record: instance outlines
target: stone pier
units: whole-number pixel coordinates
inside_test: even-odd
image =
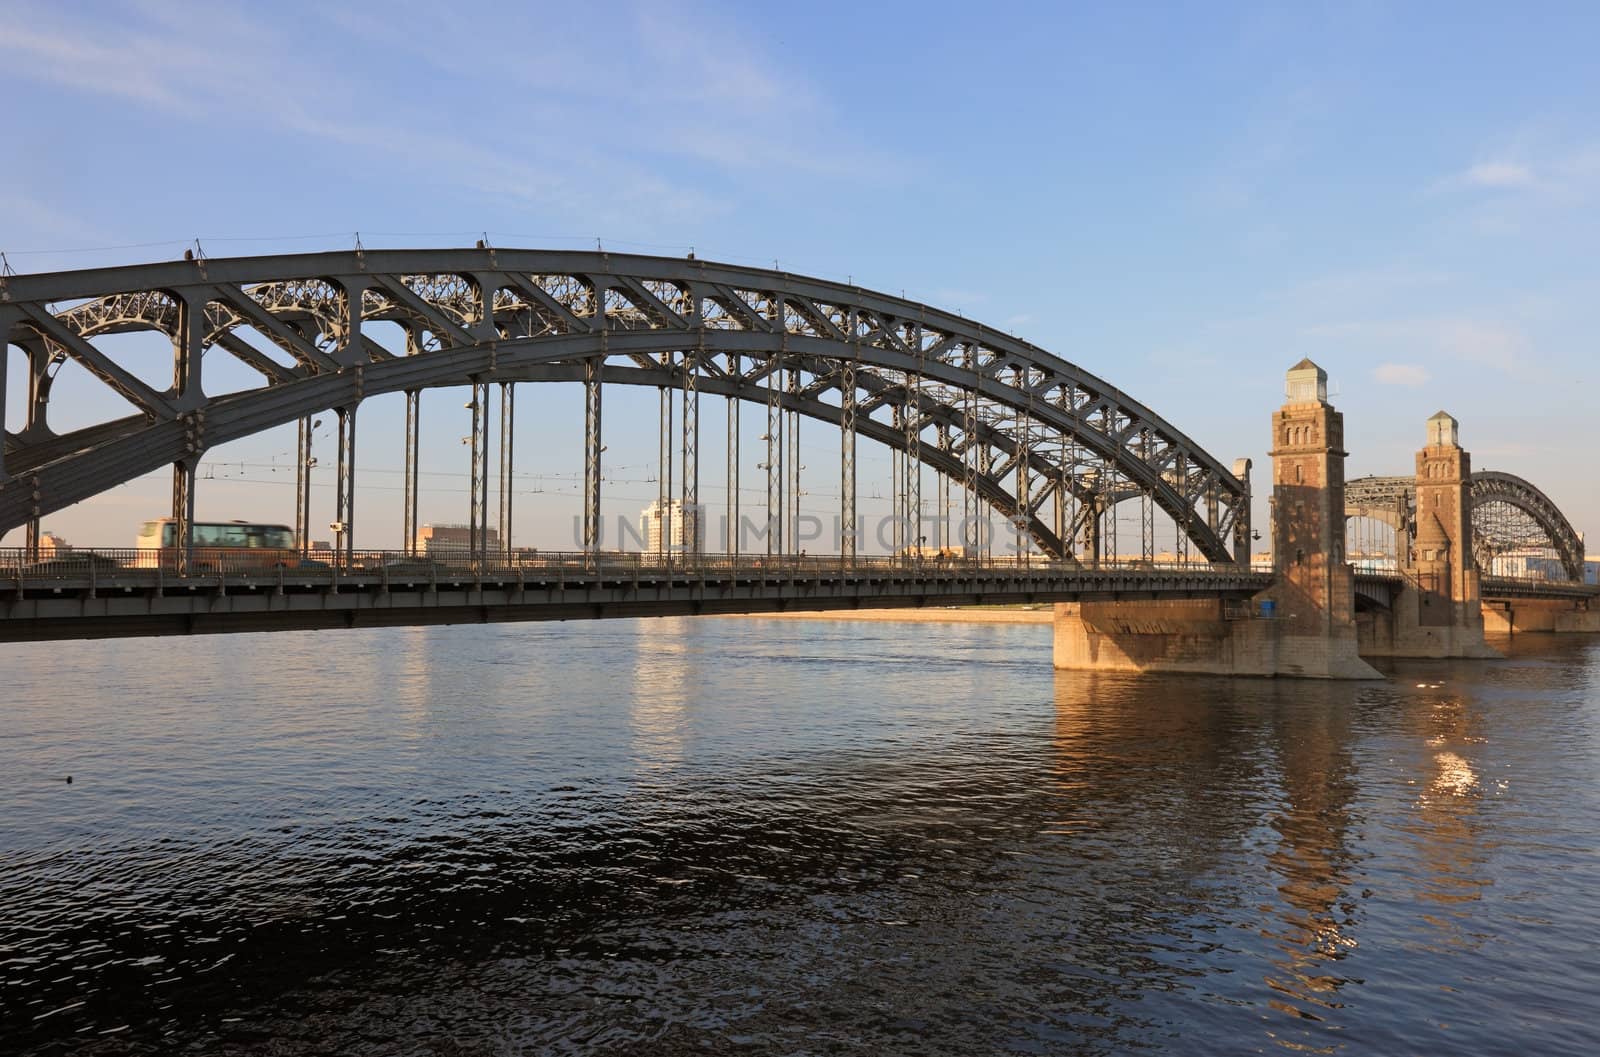
[[[1054,660],[1056,668],[1344,679],[1382,678],[1358,656],[1353,575],[1344,555],[1344,460],[1342,415],[1327,402],[1327,373],[1307,359],[1287,372],[1287,401],[1273,416],[1272,549],[1275,585],[1244,605],[1220,600],[1063,603],[1055,609]]]
[[[1544,633],[1600,633],[1600,610],[1592,609],[1587,600],[1545,599],[1516,599],[1485,602],[1481,612],[1485,631],[1494,634]]]

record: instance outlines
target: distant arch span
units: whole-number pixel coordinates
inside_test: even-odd
[[[1485,568],[1494,555],[1514,546],[1538,545],[1554,551],[1568,580],[1580,583],[1584,578],[1584,542],[1558,506],[1544,492],[1522,477],[1499,471],[1475,471],[1470,478],[1469,494],[1472,511],[1474,559]],[[1415,535],[1416,479],[1402,476],[1378,476],[1353,479],[1346,484],[1346,517],[1372,517],[1409,536]],[[1501,504],[1522,513],[1536,529],[1535,539],[1522,532],[1510,537],[1503,528],[1503,520],[1494,516],[1494,508]]]

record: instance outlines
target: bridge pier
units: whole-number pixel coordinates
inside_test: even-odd
[[[1065,603],[1055,608],[1054,662],[1055,668],[1335,679],[1382,678],[1357,653],[1353,573],[1344,556],[1343,416],[1327,402],[1326,373],[1307,359],[1287,372],[1287,401],[1274,416],[1272,524],[1273,586],[1246,602],[1229,603],[1222,599]]]
[[[1589,601],[1581,599],[1498,599],[1482,603],[1481,614],[1485,631],[1494,634],[1553,633],[1600,633],[1600,610],[1591,608]]]

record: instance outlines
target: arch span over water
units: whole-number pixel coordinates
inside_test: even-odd
[[[0,278],[0,333],[28,365],[27,420],[6,423],[0,483],[0,532],[21,525],[206,449],[379,394],[485,382],[579,381],[685,387],[804,414],[909,453],[1023,527],[1045,553],[1061,556],[1108,510],[1133,497],[1169,518],[1179,543],[1214,561],[1229,561],[1249,550],[1249,485],[1148,406],[1067,360],[959,315],[862,288],[780,272],[696,260],[587,252],[479,248],[348,252],[189,261]],[[78,363],[132,406],[127,416],[60,433],[51,428],[50,381],[64,362]],[[149,385],[96,338],[135,331],[156,331],[173,343],[173,384],[163,390]],[[216,397],[206,395],[204,362],[219,351],[260,373],[259,387]],[[362,329],[377,322],[401,327],[406,348],[386,348]]]

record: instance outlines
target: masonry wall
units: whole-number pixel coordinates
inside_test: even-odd
[[[1379,678],[1378,673],[1356,657],[1355,627],[1340,635],[1300,632],[1289,622],[1248,617],[1231,617],[1221,600],[1059,603],[1055,606],[1054,666],[1061,669],[1270,677],[1277,676],[1350,679]]]
[[[1584,603],[1538,599],[1484,602],[1482,613],[1485,631],[1490,634],[1552,633],[1600,633],[1600,610],[1589,609]]]

